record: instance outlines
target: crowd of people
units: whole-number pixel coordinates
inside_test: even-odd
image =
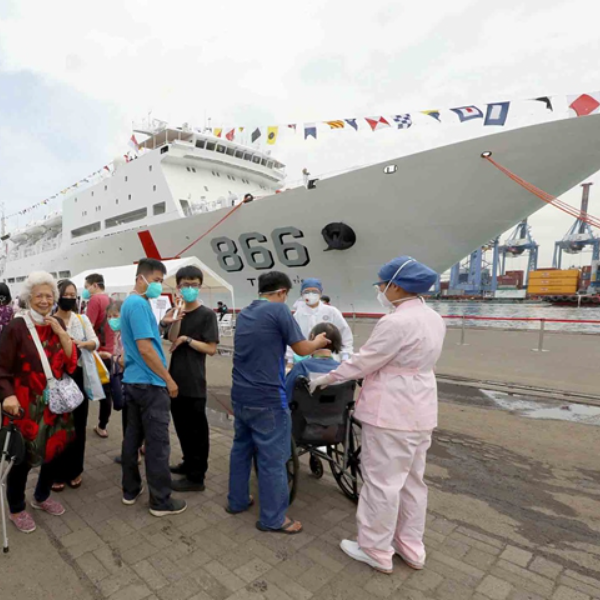
[[[209,463],[210,436],[207,415],[206,357],[218,353],[219,322],[229,310],[221,301],[215,312],[199,300],[204,276],[199,268],[187,265],[177,272],[173,307],[158,323],[149,301],[162,295],[166,268],[158,259],[140,259],[130,293],[124,301],[108,297],[102,273],[89,274],[81,291],[70,279],[57,282],[48,272],[31,273],[19,297],[27,310],[13,311],[10,289],[0,282],[0,397],[4,413],[13,416],[26,444],[27,459],[10,471],[6,487],[11,520],[22,533],[35,531],[35,520],[26,509],[25,490],[30,469],[41,466],[30,507],[58,516],[66,511],[55,495],[68,486],[75,489],[84,484],[86,436],[90,401],[99,401],[98,420],[92,431],[101,438],[108,438],[112,409],[122,412],[122,453],[114,459],[122,468],[122,503],[133,506],[145,490],[139,464],[144,460],[150,513],[158,518],[184,512],[187,503],[172,492],[204,492]],[[225,510],[232,514],[244,512],[256,503],[249,490],[253,463],[258,474],[259,516],[256,526],[262,531],[295,535],[303,531],[303,525],[288,514],[289,496],[286,465],[291,449],[291,416],[289,407],[298,377],[309,378],[311,391],[348,380],[365,380],[355,413],[362,426],[362,472],[364,480],[357,516],[359,530],[358,541],[342,540],[341,547],[346,554],[383,572],[391,572],[394,552],[416,570],[425,566],[424,531],[428,491],[424,482],[425,458],[437,420],[437,393],[433,370],[441,351],[445,330],[443,321],[420,297],[435,281],[436,273],[410,257],[399,257],[380,268],[377,298],[390,313],[381,319],[360,351],[354,352],[353,332],[338,309],[330,305],[320,279],[304,279],[293,313],[286,305],[293,285],[287,275],[273,270],[258,277],[258,298],[236,316],[231,398],[235,434],[230,459],[229,489]],[[171,418],[181,446],[183,461],[172,465],[169,432]]]

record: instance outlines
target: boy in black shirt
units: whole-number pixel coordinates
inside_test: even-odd
[[[209,429],[206,414],[207,388],[206,381],[206,354],[211,356],[216,353],[219,340],[218,323],[214,311],[202,305],[197,298],[203,281],[203,272],[193,265],[180,268],[176,275],[177,286],[182,299],[163,319],[163,324],[169,325],[168,338],[172,343],[170,373],[179,388],[179,395],[171,400],[171,411],[175,427],[183,452],[183,462],[170,468],[173,474],[183,474],[184,478],[172,481],[172,490],[181,492],[205,490],[204,479],[208,466],[209,444]]]

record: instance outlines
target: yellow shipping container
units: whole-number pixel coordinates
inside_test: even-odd
[[[534,271],[529,274],[529,280],[552,279],[578,279],[580,275],[580,271],[577,269],[571,269],[567,270],[542,270]]]
[[[533,295],[540,294],[563,295],[571,295],[577,292],[577,286],[530,286],[527,290],[528,294]]]
[[[532,285],[537,286],[567,286],[576,287],[579,279],[567,279],[563,278],[561,279],[536,279],[528,281],[528,286]]]

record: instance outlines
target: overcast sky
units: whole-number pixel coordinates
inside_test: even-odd
[[[0,198],[12,211],[42,200],[87,175],[126,151],[132,123],[150,113],[177,126],[185,121],[202,127],[208,117],[214,125],[273,125],[304,122],[409,112],[555,94],[561,110],[551,115],[541,107],[515,103],[507,128],[567,117],[565,94],[600,91],[600,3],[595,0],[504,0],[497,2],[466,0],[415,2],[372,0],[368,3],[333,0],[295,3],[267,0],[251,3],[234,0],[218,3],[179,1],[105,0],[101,3],[74,1],[0,0]],[[480,123],[440,125],[421,120],[408,131],[319,132],[319,140],[303,142],[301,133],[282,132],[272,153],[288,165],[289,181],[295,180],[304,166],[317,176],[489,133]],[[554,241],[565,233],[573,219],[548,206],[530,219],[535,239],[542,245],[540,266],[550,265]],[[600,215],[600,189],[592,186],[590,213]],[[581,192],[578,187],[562,198],[578,206]],[[573,257],[574,264],[588,264],[590,255]],[[520,269],[519,260],[509,266]]]

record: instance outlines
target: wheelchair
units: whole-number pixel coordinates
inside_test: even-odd
[[[300,458],[309,453],[309,466],[313,475],[319,479],[324,475],[324,461],[328,462],[335,481],[345,495],[354,502],[358,502],[362,479],[360,459],[361,453],[361,425],[354,417],[354,398],[357,382],[353,381],[327,387],[310,394],[307,379],[300,376],[295,383],[293,396],[289,405],[292,418],[292,435],[291,456],[287,463],[287,471],[291,505],[297,493],[300,469]]]

